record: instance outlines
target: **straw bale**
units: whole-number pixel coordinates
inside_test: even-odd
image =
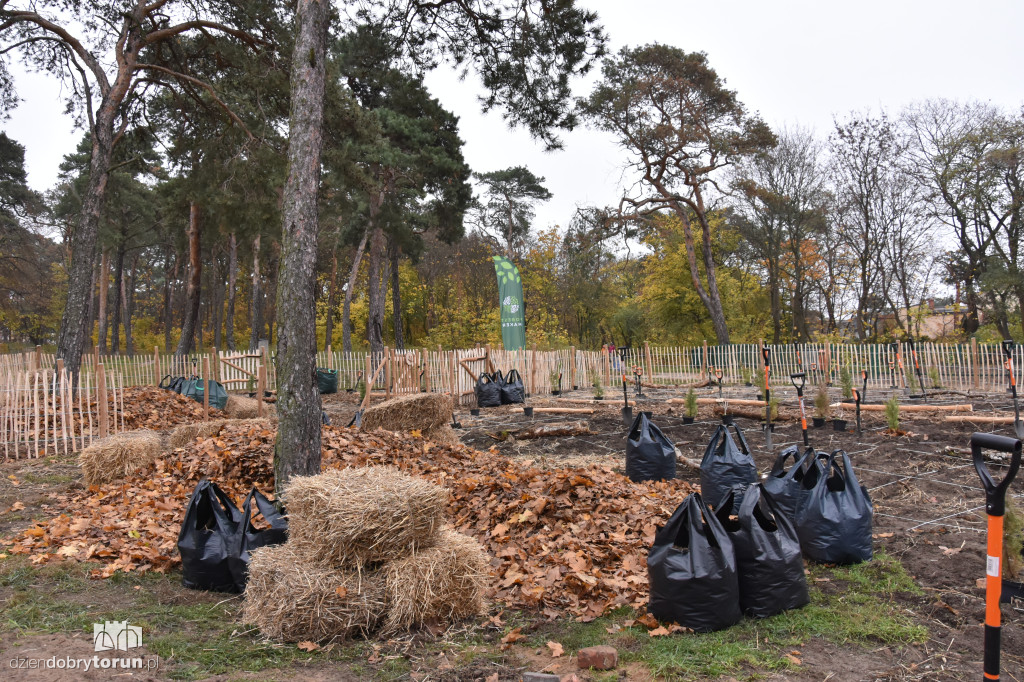
[[[148,465],[161,455],[165,448],[164,440],[161,435],[152,430],[141,430],[117,433],[97,441],[82,451],[79,456],[79,461],[86,483],[92,485],[121,481],[137,470]]]
[[[369,563],[393,559],[434,543],[443,523],[443,514],[449,498],[447,490],[433,483],[407,475],[392,467],[367,467],[330,470],[316,476],[292,478],[284,491],[284,499],[289,512],[289,537],[318,561],[340,566],[359,567]]]
[[[459,445],[461,442],[457,434],[450,424],[446,423],[436,427],[422,431],[422,437],[441,445]]]
[[[186,446],[192,443],[198,438],[207,438],[219,434],[220,430],[228,421],[224,419],[217,419],[180,425],[174,428],[169,437],[169,445],[172,449]]]
[[[426,623],[450,624],[463,619],[480,615],[484,612],[484,595],[487,584],[489,557],[481,544],[471,537],[447,529],[442,531],[436,544],[411,556],[384,564],[381,570],[386,588],[387,613],[383,627],[384,634],[392,635]]]
[[[385,606],[383,581],[376,573],[364,570],[361,574],[312,562],[290,541],[284,544],[265,547],[253,551],[248,569],[248,579],[242,611],[242,623],[257,627],[265,637],[288,642],[312,641],[322,643],[346,639],[358,634],[367,634],[376,627],[383,615]]]
[[[437,393],[424,393],[401,396],[370,407],[363,413],[361,425],[364,430],[384,429],[394,431],[405,431],[417,429],[423,431],[435,428],[449,422],[452,414],[452,403],[450,395]]]
[[[228,417],[234,419],[249,419],[258,417],[258,401],[257,399],[239,395],[229,394],[224,410]],[[264,403],[264,417],[274,417],[276,414],[275,406],[271,403]]]

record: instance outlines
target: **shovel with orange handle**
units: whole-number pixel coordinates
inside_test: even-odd
[[[802,372],[790,374],[791,381],[797,392],[800,410],[803,443],[805,447],[809,445],[808,433],[803,394],[806,378],[806,374]],[[797,381],[799,378],[799,384]]]
[[[1021,462],[1022,440],[988,433],[974,433],[971,437],[972,460],[985,489],[987,521],[986,602],[984,637],[984,655],[983,664],[984,680],[999,680],[1001,633],[1001,620],[1000,601],[1002,585],[1001,574],[1003,555],[1003,519],[1005,512],[1005,501],[1007,489],[1017,474]],[[997,483],[988,470],[982,454],[983,448],[1011,454],[1009,469],[1003,479]]]

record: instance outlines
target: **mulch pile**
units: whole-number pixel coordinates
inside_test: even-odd
[[[648,591],[645,557],[656,530],[694,487],[682,480],[634,484],[605,465],[545,471],[493,451],[480,452],[461,445],[436,444],[417,435],[384,431],[369,432],[329,426],[323,428],[323,468],[389,464],[448,488],[453,495],[447,511],[455,529],[479,539],[491,556],[491,598],[512,608],[537,608],[551,619],[566,614],[589,621],[620,605],[645,605]],[[257,423],[228,424],[217,435],[168,453],[121,484],[94,487],[62,496],[48,509],[56,516],[2,543],[13,553],[30,554],[35,564],[64,559],[99,561],[106,565],[93,571],[93,577],[106,579],[118,571],[166,571],[180,563],[175,544],[187,498],[201,477],[210,477],[238,502],[254,483],[265,492],[272,491],[274,427]]]

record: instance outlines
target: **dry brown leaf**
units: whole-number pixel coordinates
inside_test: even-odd
[[[310,641],[302,641],[297,644],[297,648],[304,651],[311,652],[320,648],[318,644],[314,642]]]
[[[667,636],[671,634],[669,629],[663,626],[660,626],[655,629],[649,631],[648,634],[651,637]]]
[[[561,656],[565,653],[563,647],[560,643],[553,641],[548,641],[546,645],[552,651],[552,656],[556,658]]]

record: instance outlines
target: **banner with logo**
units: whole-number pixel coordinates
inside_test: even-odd
[[[522,282],[517,267],[506,258],[501,256],[493,256],[499,288],[501,326],[503,343],[506,350],[517,350],[525,348],[525,321]]]

